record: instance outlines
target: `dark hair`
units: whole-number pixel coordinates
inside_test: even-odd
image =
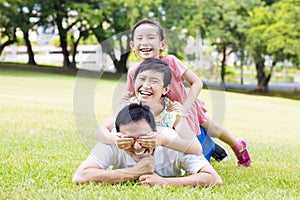
[[[158,23],[151,20],[145,19],[144,19],[140,21],[135,24],[133,30],[132,29],[132,33],[131,37],[133,41],[134,37],[134,36],[136,28],[143,24],[149,24],[154,26],[158,28],[158,33],[160,37],[161,42],[163,39],[164,41],[165,36],[164,38],[164,32],[162,26]]]
[[[135,73],[134,78],[133,80],[135,81],[138,74],[144,71],[151,70],[153,70],[164,74],[163,83],[165,84],[162,86],[167,87],[171,82],[172,76],[172,72],[167,63],[159,59],[155,58],[148,58],[150,59],[145,59],[139,66],[136,70]]]
[[[120,126],[123,125],[127,125],[131,123],[131,122],[135,122],[139,121],[143,119],[147,121],[153,131],[156,131],[156,126],[153,114],[151,112],[149,107],[145,105],[137,104],[130,104],[121,109],[121,110],[118,114],[115,121],[115,125],[117,132],[120,132]]]

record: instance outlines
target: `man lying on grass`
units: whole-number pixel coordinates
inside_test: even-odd
[[[136,104],[130,104],[122,109],[117,116],[115,123],[117,131],[124,137],[134,138],[134,142],[131,147],[125,150],[121,150],[114,144],[109,144],[97,143],[88,157],[79,167],[75,173],[73,179],[74,184],[82,184],[90,182],[114,184],[138,179],[141,184],[150,185],[155,185],[186,186],[184,185],[198,186],[221,185],[222,181],[220,177],[203,155],[186,154],[160,146],[153,149],[143,147],[139,142],[139,137],[156,132],[156,128],[154,118],[148,107]],[[166,134],[176,138],[176,133],[173,129],[165,127],[159,134]],[[181,169],[187,172],[189,176],[181,176]],[[106,169],[112,165],[112,170]]]

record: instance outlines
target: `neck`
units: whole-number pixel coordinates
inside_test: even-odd
[[[156,117],[163,111],[164,107],[164,103],[162,99],[161,98],[160,103],[154,104],[150,106],[151,112],[153,113],[154,117]]]

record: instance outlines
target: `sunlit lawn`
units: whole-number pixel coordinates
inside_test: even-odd
[[[236,167],[236,161],[231,151],[223,144],[229,151],[231,158],[230,162],[223,163],[211,162],[223,179],[225,185],[219,188],[163,187],[145,187],[132,182],[127,184],[109,185],[104,186],[92,184],[81,186],[72,185],[71,179],[74,172],[80,163],[85,159],[89,152],[91,144],[82,141],[82,130],[74,123],[73,98],[76,82],[76,77],[72,76],[13,70],[0,71],[0,151],[0,199],[235,199],[300,199],[300,101],[291,100],[274,97],[265,97],[233,93],[227,93],[203,90],[200,96],[206,103],[209,115],[218,122],[223,124],[234,136],[247,139],[253,160],[251,167],[247,168]],[[96,87],[95,98],[95,113],[96,119],[99,123],[111,114],[113,107],[111,101],[114,91],[121,91],[116,81],[101,79]],[[92,136],[90,132],[84,134]],[[86,101],[84,96],[81,101]]]

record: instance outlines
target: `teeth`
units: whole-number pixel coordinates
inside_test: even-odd
[[[144,49],[140,49],[140,51],[145,52],[149,52],[153,49],[149,48],[142,48]]]
[[[141,91],[140,90],[140,94],[144,95],[148,95],[149,96],[153,94],[151,92]]]
[[[143,155],[144,154],[146,150],[139,152],[132,152],[136,155]]]

